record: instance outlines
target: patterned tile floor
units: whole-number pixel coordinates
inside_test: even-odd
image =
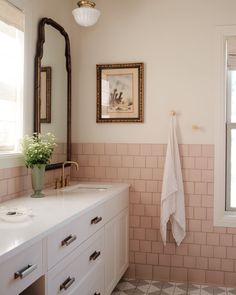
[[[126,279],[122,279],[118,284],[111,295],[142,295],[146,294],[151,295],[236,295],[236,288],[215,287],[206,285],[189,284],[169,282],[164,282],[144,280]]]

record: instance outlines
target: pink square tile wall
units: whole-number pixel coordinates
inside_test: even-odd
[[[186,281],[201,283],[232,285],[236,286],[236,228],[213,227],[213,198],[214,176],[214,145],[179,145],[185,192],[187,227],[187,234],[185,240],[178,248],[175,244],[169,228],[167,236],[169,240],[165,248],[162,243],[159,230],[160,206],[160,199],[162,184],[163,171],[166,149],[166,145],[158,144],[74,144],[73,159],[79,162],[80,168],[79,174],[72,170],[72,177],[84,181],[107,181],[112,182],[119,181],[131,184],[130,193],[130,263],[129,276],[145,279],[163,280]]]
[[[32,192],[31,185],[31,171],[25,167],[12,167],[14,168],[0,169],[0,203],[10,199],[12,199]],[[61,162],[65,161],[66,157],[66,143],[57,143],[53,155],[52,162]],[[60,170],[53,170],[49,171],[46,171],[45,176],[45,187],[50,187],[54,185],[55,179],[60,177],[61,173]],[[80,153],[80,150],[75,150],[75,148],[79,148],[77,144],[72,147],[74,153]],[[93,161],[92,164],[98,165],[98,162]],[[66,168],[68,174],[70,174],[70,169]],[[94,145],[91,146],[94,147]],[[86,157],[87,160],[87,154]]]
[[[13,167],[15,168],[0,169],[0,203],[8,200],[28,194],[32,193],[31,180],[31,170],[24,167]],[[54,186],[55,179],[60,178],[61,174],[61,170],[48,170],[45,174],[44,184],[45,188]],[[70,168],[66,168],[66,174],[70,174]]]

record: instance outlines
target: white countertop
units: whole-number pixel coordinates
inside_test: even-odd
[[[7,222],[0,219],[0,263],[13,256],[32,244],[48,235],[57,228],[66,224],[96,206],[104,202],[130,187],[128,184],[120,184],[114,183],[110,184],[96,183],[79,183],[80,185],[89,186],[93,185],[100,186],[112,186],[105,190],[92,190],[86,191],[86,189],[79,192],[73,192],[73,189],[78,185],[75,185],[65,188],[65,190],[47,190],[45,198],[31,198],[30,195],[14,199],[0,204],[0,209],[4,207],[6,208],[23,207],[32,211],[32,215],[28,221],[16,223],[17,222]]]

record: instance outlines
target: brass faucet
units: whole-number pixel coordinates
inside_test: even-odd
[[[74,164],[76,166],[76,170],[80,169],[79,168],[79,166],[77,162],[71,161],[65,161],[62,165],[62,173],[61,182],[61,186],[62,188],[66,186],[65,171],[65,165],[68,164]]]

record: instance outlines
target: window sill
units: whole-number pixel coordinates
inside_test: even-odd
[[[221,215],[215,215],[214,222],[214,226],[232,227],[236,227],[236,212],[228,212],[224,211]]]
[[[1,169],[8,168],[23,166],[24,166],[24,162],[23,155],[21,153],[17,152],[9,152],[7,153],[0,153],[0,165]]]

